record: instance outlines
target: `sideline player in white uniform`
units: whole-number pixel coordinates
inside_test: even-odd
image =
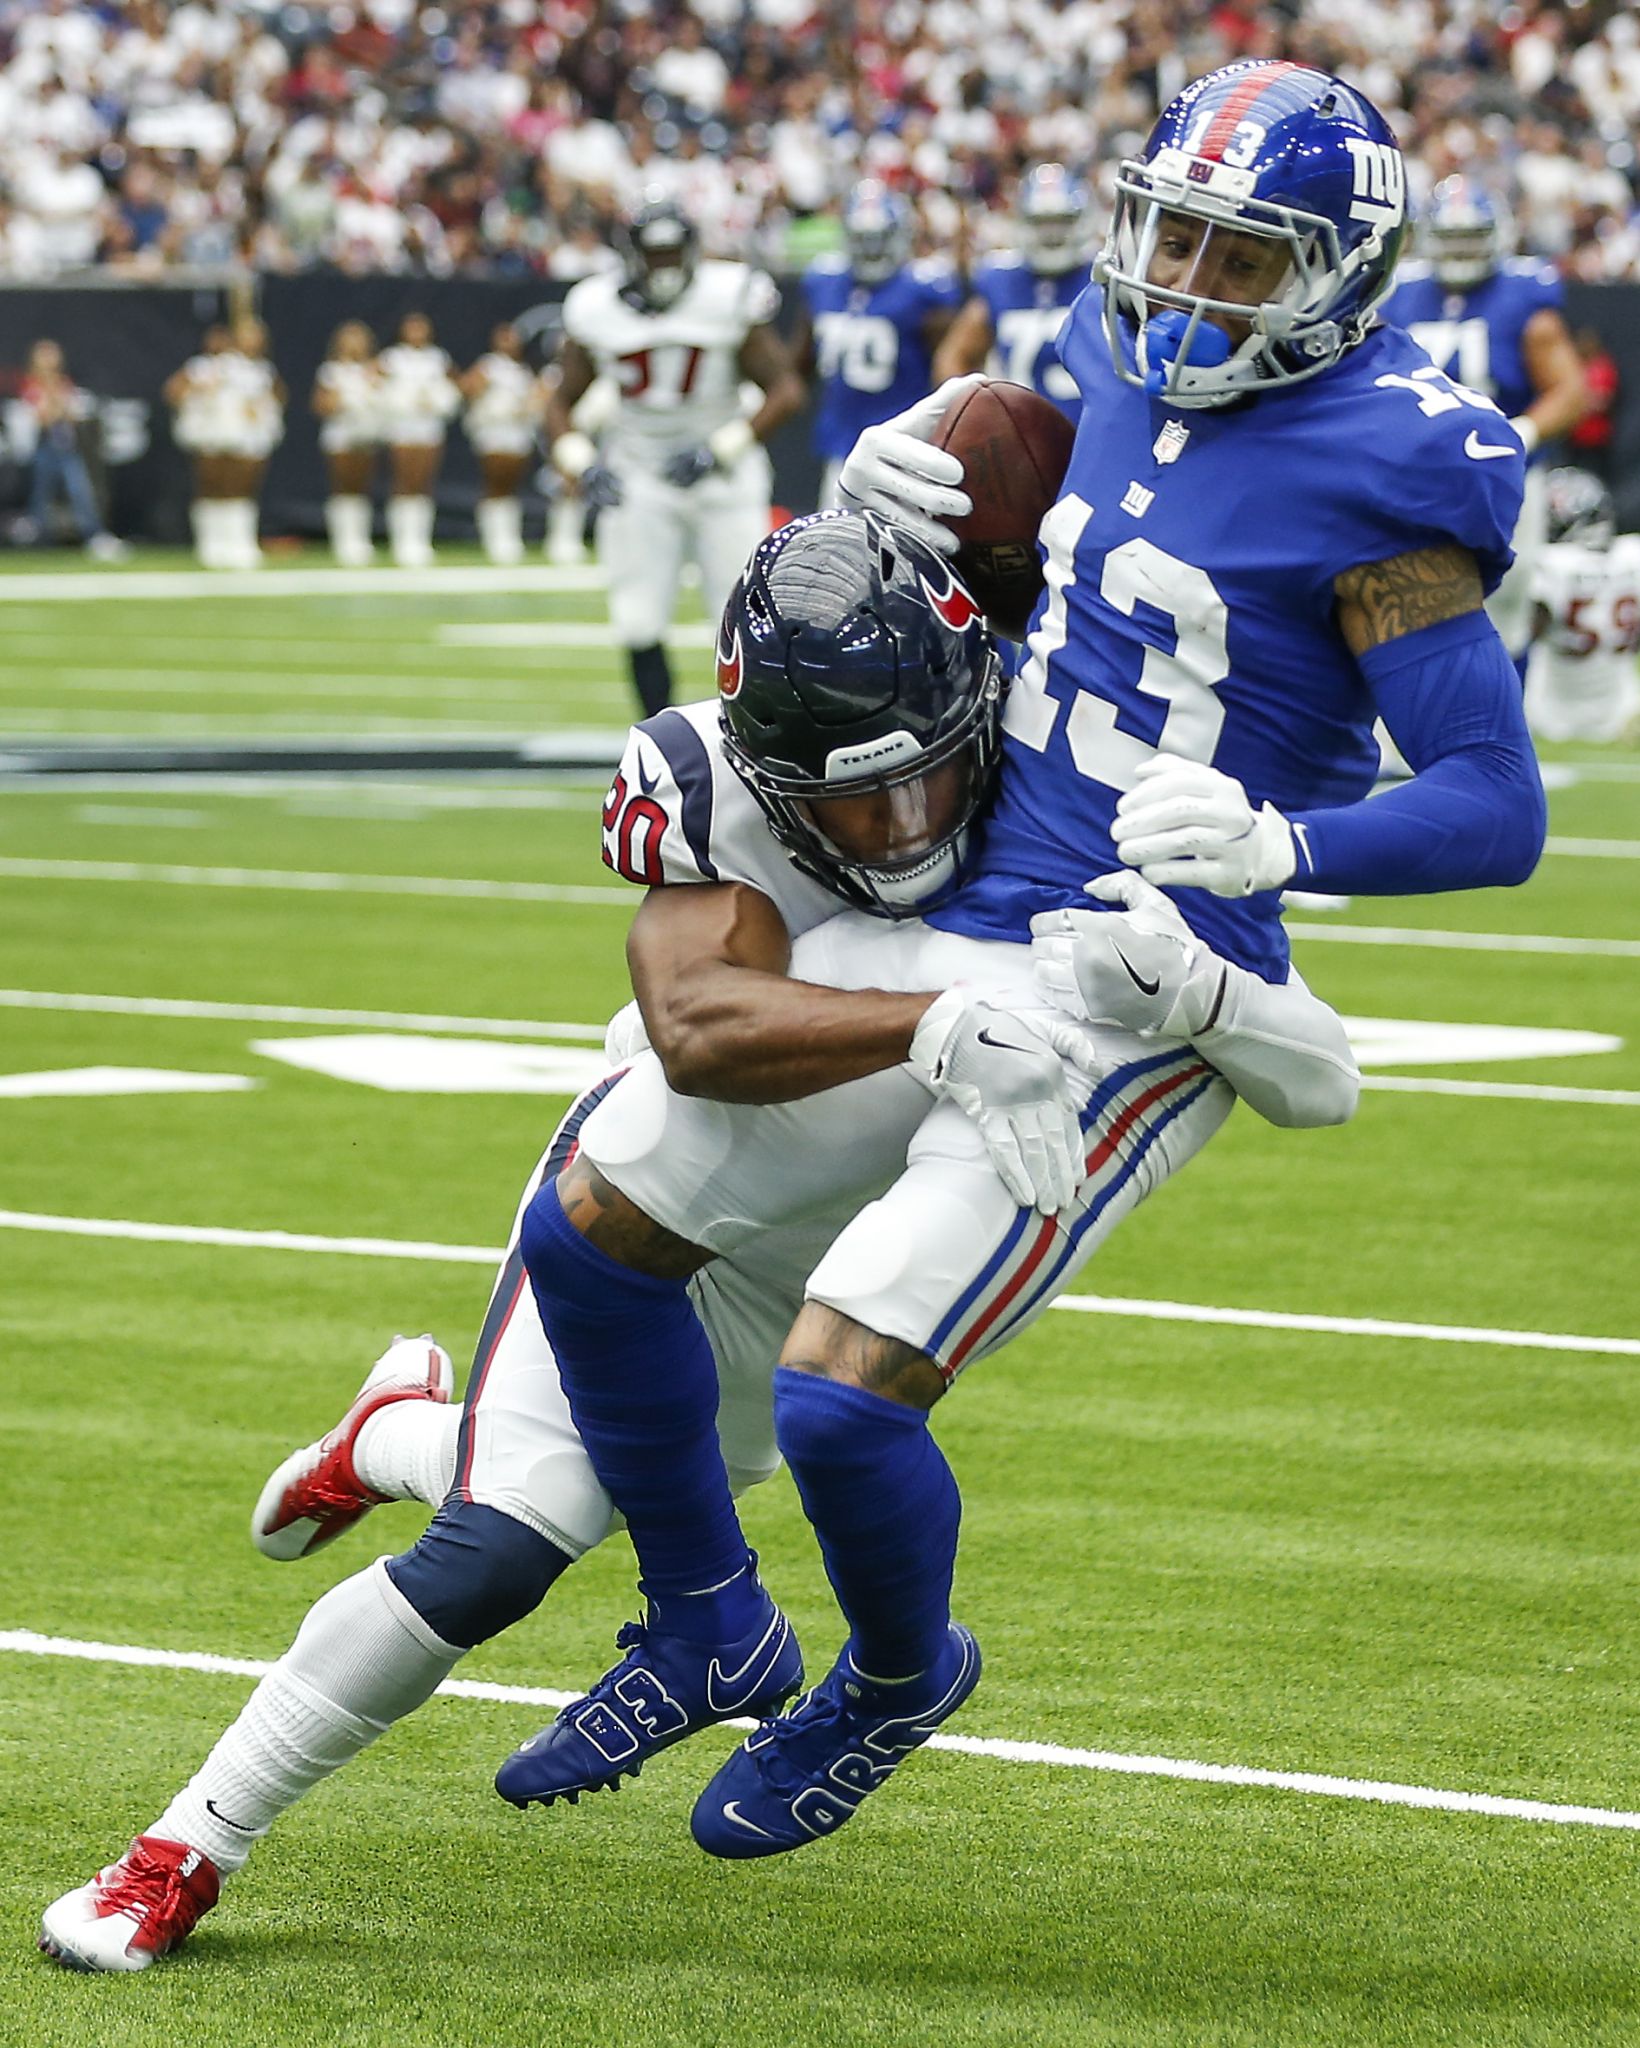
[[[771,471],[763,443],[802,404],[805,390],[772,324],[779,298],[768,276],[741,263],[699,258],[697,232],[673,203],[658,199],[643,205],[621,231],[622,274],[583,279],[564,299],[559,381],[548,397],[547,422],[553,464],[598,514],[597,550],[608,571],[610,620],[617,642],[627,650],[635,692],[646,716],[670,703],[672,683],[664,644],[686,562],[697,564],[709,616],[716,618],[750,551],[770,526]],[[612,377],[620,399],[601,451],[571,420],[572,411],[600,374]],[[742,410],[741,383],[760,387],[764,402],[749,419]]]
[[[226,324],[215,324],[206,331],[200,350],[166,381],[163,395],[173,414],[172,435],[176,444],[190,455],[193,479],[190,513],[196,556],[202,568],[229,568],[232,549],[227,530],[233,515],[224,516],[224,506],[231,497],[230,479],[234,436],[229,422],[224,367],[232,341]]]
[[[503,322],[492,331],[490,350],[458,380],[466,403],[465,432],[480,461],[482,493],[477,509],[478,533],[488,560],[499,566],[515,566],[523,557],[521,490],[542,418],[543,397],[538,380],[525,361],[522,335],[513,324]]]
[[[371,491],[376,454],[382,440],[381,389],[374,335],[364,322],[350,319],[335,330],[327,357],[318,370],[310,403],[320,422],[320,444],[326,460],[331,491],[326,504],[326,519],[333,555],[340,566],[365,567],[373,560]]]
[[[460,393],[453,378],[450,357],[436,344],[431,322],[424,313],[411,313],[402,320],[397,341],[379,356],[384,435],[390,451],[391,479],[388,507],[388,537],[394,560],[400,567],[421,568],[432,563],[433,493],[450,420],[460,406]]]
[[[277,1469],[257,1505],[252,1535],[269,1556],[309,1555],[384,1499],[415,1498],[442,1508],[425,1537],[399,1560],[380,1560],[326,1594],[192,1781],[117,1863],[46,1909],[41,1942],[57,1960],[88,1969],[137,1970],[178,1946],[282,1811],[429,1696],[469,1647],[531,1611],[557,1574],[609,1531],[613,1510],[580,1445],[540,1323],[525,1302],[516,1222],[476,1351],[464,1414],[449,1407],[450,1361],[429,1338],[398,1340],[378,1363],[340,1425]],[[717,701],[663,713],[632,732],[605,811],[605,858],[619,871],[682,890],[708,919],[727,897],[774,917],[793,935],[792,976],[839,956],[825,940],[840,897],[792,860],[726,750]],[[737,1491],[776,1469],[768,1390],[772,1364],[814,1258],[839,1225],[834,1207],[787,1231],[763,1231],[695,1275],[690,1290],[717,1357],[721,1454]],[[1353,1100],[1354,1072],[1337,1018],[1297,983],[1253,993],[1261,1011],[1213,1028],[1213,1056],[1232,1068],[1244,1053],[1250,1098],[1285,1121],[1333,1121]],[[846,1001],[834,992],[753,973],[734,1027],[741,1070],[776,1048],[790,1016]],[[649,1062],[629,1009],[610,1028],[616,1071],[575,1104],[525,1188],[519,1218],[539,1185],[571,1156],[588,1115]],[[898,851],[901,883],[916,856],[895,834],[938,809],[955,756],[902,781],[891,805],[870,793],[881,852]],[[1134,910],[1104,920],[1146,962],[1151,893],[1136,885]],[[926,1085],[895,1066],[877,1075],[885,1096],[926,1112]],[[866,1127],[858,1133],[879,1174],[897,1172],[904,1140]],[[995,685],[988,665],[953,681],[948,708],[959,714]],[[928,997],[876,999],[879,1011],[926,1007]],[[1131,987],[1111,956],[1114,999],[1131,1003]],[[995,739],[974,728],[976,764]],[[668,990],[651,985],[650,1005],[668,1006]],[[851,999],[862,1023],[875,999]]]
[[[1624,737],[1640,710],[1640,535],[1614,536],[1614,509],[1610,492],[1596,476],[1580,469],[1562,468],[1549,473],[1546,493],[1549,542],[1538,559],[1533,591],[1537,606],[1536,634],[1528,659],[1525,702],[1528,721],[1538,739],[1610,742]]]

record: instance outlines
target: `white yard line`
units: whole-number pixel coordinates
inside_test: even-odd
[[[280,599],[291,596],[426,596],[525,593],[541,595],[604,590],[607,580],[600,568],[590,565],[564,568],[529,565],[507,570],[476,566],[407,570],[386,566],[357,570],[329,568],[218,572],[189,571],[71,572],[58,575],[30,573],[0,575],[0,603],[75,603],[90,600],[168,600],[212,597]]]
[[[1320,1796],[1379,1805],[1616,1830],[1640,1830],[1640,1812],[1305,1772],[1284,1771],[997,1738],[935,1734],[926,1746],[958,1755],[1002,1762]],[[57,1637],[28,1630],[0,1631],[0,1653],[258,1679],[274,1668],[268,1661]],[[580,1695],[568,1690],[450,1679],[436,1689],[442,1697],[556,1710]],[[740,1730],[756,1725],[747,1719],[725,1724]]]
[[[1384,1338],[1398,1338],[1552,1351],[1640,1357],[1640,1339],[1268,1311],[1156,1300],[1063,1294],[1052,1302],[1054,1308],[1115,1317]],[[244,1249],[268,1249],[424,1262],[498,1266],[504,1254],[497,1248],[430,1242],[165,1224],[0,1210],[0,1228],[46,1234]]]
[[[1546,842],[1546,852],[1552,855],[1588,858],[1615,859],[1640,859],[1640,840],[1550,836]]]
[[[603,781],[582,784],[557,776],[552,787],[512,787],[502,778],[525,772],[517,768],[490,772],[454,768],[446,782],[421,779],[437,771],[421,766],[395,774],[380,772],[356,776],[303,770],[263,775],[187,771],[144,773],[139,776],[73,772],[49,775],[0,775],[0,784],[9,794],[53,798],[68,794],[117,794],[134,802],[153,793],[299,801],[325,796],[360,800],[375,799],[385,811],[396,806],[459,810],[597,810],[603,794]]]
[[[596,621],[531,622],[460,623],[441,626],[434,631],[437,644],[448,647],[512,649],[614,650],[618,645],[609,624]],[[670,648],[707,650],[715,645],[715,629],[708,620],[677,623],[667,630],[667,643]]]
[[[1640,959],[1640,940],[1471,932],[1434,929],[1341,925],[1288,920],[1285,927],[1290,937],[1308,940],[1373,946],[1400,946],[1553,955],[1583,955]]]
[[[234,1004],[210,1001],[8,989],[0,989],[0,1007],[61,1013],[87,1013],[238,1022],[375,1027],[425,1033],[447,1033],[461,1036],[553,1040],[602,1043],[604,1025],[551,1021],[481,1018],[447,1015],[289,1005]]]
[[[636,907],[640,892],[626,886],[562,885],[528,881],[508,882],[400,875],[368,875],[108,861],[33,859],[0,857],[0,875],[43,880],[157,884],[255,890],[380,895]]]
[[[1640,1107],[1640,1092],[1542,1084],[1487,1082],[1445,1078],[1363,1075],[1361,1088],[1374,1091],[1579,1104],[1613,1107]]]
[[[330,701],[345,696],[450,699],[495,697],[539,702],[548,687],[543,676],[426,674],[401,671],[303,671],[297,676],[273,666],[238,665],[231,674],[210,669],[67,667],[49,672],[50,690],[188,697],[314,697]],[[555,682],[549,687],[556,698],[564,695],[562,684]]]

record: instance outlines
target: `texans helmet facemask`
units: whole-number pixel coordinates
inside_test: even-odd
[[[1581,468],[1566,466],[1550,471],[1545,485],[1546,538],[1550,544],[1572,543],[1602,552],[1612,546],[1616,528],[1614,495],[1599,477]]]
[[[894,919],[918,915],[949,897],[963,875],[974,819],[991,793],[999,755],[1002,668],[978,606],[938,552],[872,514],[831,510],[793,521],[760,544],[725,607],[717,642],[718,681],[725,752],[796,864],[849,903]]]
[[[616,231],[616,242],[623,266],[622,295],[643,312],[661,312],[672,306],[692,282],[698,262],[699,250],[697,230],[671,199],[655,197],[646,201]]]
[[[1111,230],[1095,267],[1113,361],[1122,379],[1180,408],[1209,408],[1320,373],[1365,335],[1388,288],[1406,233],[1405,168],[1392,131],[1372,104],[1337,77],[1289,61],[1252,60],[1226,66],[1193,83],[1164,109],[1141,158],[1121,164]]]

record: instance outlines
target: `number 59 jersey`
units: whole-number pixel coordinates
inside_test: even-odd
[[[1381,327],[1317,377],[1220,410],[1178,411],[1117,380],[1111,366],[1096,289],[1074,306],[1060,345],[1084,404],[1062,495],[1041,526],[1047,585],[1006,703],[1002,779],[973,880],[931,922],[979,936],[1025,938],[1033,912],[1080,902],[1086,880],[1121,866],[1109,834],[1118,797],[1159,751],[1215,766],[1285,813],[1352,803],[1370,790],[1378,762],[1372,698],[1337,624],[1334,579],[1350,568],[1453,542],[1472,552],[1489,589],[1506,569],[1525,476],[1521,443],[1491,401],[1451,382],[1403,332]],[[1273,981],[1285,979],[1287,950],[1275,891],[1235,901],[1184,888],[1174,898],[1190,925],[1227,957]]]

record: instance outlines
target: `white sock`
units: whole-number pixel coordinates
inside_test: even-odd
[[[549,514],[546,548],[549,560],[558,565],[571,565],[584,560],[585,511],[578,498],[563,493],[552,501]]]
[[[522,540],[521,501],[515,497],[480,499],[477,509],[477,522],[480,540],[487,558],[497,566],[512,566],[522,559],[523,545]]]
[[[430,561],[434,505],[430,496],[392,497],[388,503],[388,525],[391,548],[395,562],[404,567],[424,567]]]
[[[326,501],[326,522],[333,554],[343,566],[361,566],[369,562],[373,553],[369,499],[361,495],[333,495]]]
[[[424,1702],[465,1653],[435,1635],[396,1589],[382,1560],[328,1592],[310,1610],[292,1646],[256,1688],[238,1718],[217,1743],[195,1776],[146,1833],[202,1850],[225,1876],[238,1870],[278,1816],[392,1725]]]
[[[233,549],[231,504],[222,500],[199,500],[193,507],[196,548],[201,565],[211,570],[231,566]]]
[[[261,560],[258,538],[258,506],[255,500],[241,499],[223,502],[223,532],[229,549],[229,558],[233,566],[256,566]]]
[[[354,1448],[354,1467],[361,1481],[373,1491],[394,1500],[415,1499],[435,1508],[443,1502],[454,1481],[457,1445],[463,1412],[460,1406],[420,1400],[402,1400],[378,1410],[360,1427]]]

